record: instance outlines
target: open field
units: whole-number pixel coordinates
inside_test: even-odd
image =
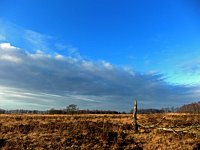
[[[192,150],[200,144],[200,115],[188,114],[148,114],[138,115],[138,122],[143,126],[139,129],[139,133],[134,133],[132,122],[132,115],[55,115],[4,115],[0,115],[0,149],[8,149],[12,150],[17,149],[50,149],[54,150],[61,149],[67,149],[71,150],[76,149],[116,149],[157,150],[155,149],[167,150],[171,149],[176,150]]]

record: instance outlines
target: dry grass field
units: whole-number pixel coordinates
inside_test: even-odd
[[[171,150],[169,149],[178,150],[189,150],[198,149],[200,142],[200,115],[188,114],[148,114],[138,115],[138,122],[143,126],[139,129],[139,133],[134,133],[132,122],[132,115],[55,115],[4,115],[0,115],[0,149],[4,150],[27,149],[40,149],[38,150],[46,149],[55,150],[70,149],[68,150],[79,149],[87,150],[96,149],[125,149],[129,150],[133,149],[138,150]]]

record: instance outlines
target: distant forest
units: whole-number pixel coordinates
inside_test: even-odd
[[[64,109],[55,109],[53,108],[49,110],[44,111],[34,110],[24,110],[24,109],[8,110],[0,109],[0,114],[127,114],[126,112],[122,112],[107,110],[80,110],[75,104],[71,104]],[[178,113],[200,113],[200,100],[199,102],[189,103],[191,104],[186,104],[180,107],[176,108],[172,107],[157,109],[138,109],[138,113],[141,114],[159,113],[171,113],[169,112]],[[131,113],[133,112],[131,109],[131,111],[127,113]]]
[[[200,113],[200,101],[198,102],[197,102],[189,104],[184,105],[180,107],[177,111],[177,112],[184,113]]]

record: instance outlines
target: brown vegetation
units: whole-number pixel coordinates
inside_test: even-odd
[[[144,128],[140,127],[138,133],[134,133],[132,122],[132,115],[119,114],[111,115],[4,115],[0,115],[0,148],[8,150],[19,149],[50,149],[54,150],[59,149],[106,149],[133,149],[137,150],[142,149],[146,150],[159,149],[166,149],[187,150],[199,147],[200,139],[200,115],[184,114],[154,114],[138,115],[138,120],[139,124],[147,127],[158,124],[160,124],[154,128]],[[180,132],[173,132],[165,130],[161,130],[161,128],[168,128],[176,130],[180,130]]]
[[[186,104],[182,106],[178,109],[178,112],[183,113],[200,113],[200,100],[199,102],[195,102],[190,104]]]

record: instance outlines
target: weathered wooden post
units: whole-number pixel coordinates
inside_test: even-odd
[[[139,132],[138,131],[137,117],[137,99],[135,98],[134,102],[133,115],[133,121],[135,133]]]

